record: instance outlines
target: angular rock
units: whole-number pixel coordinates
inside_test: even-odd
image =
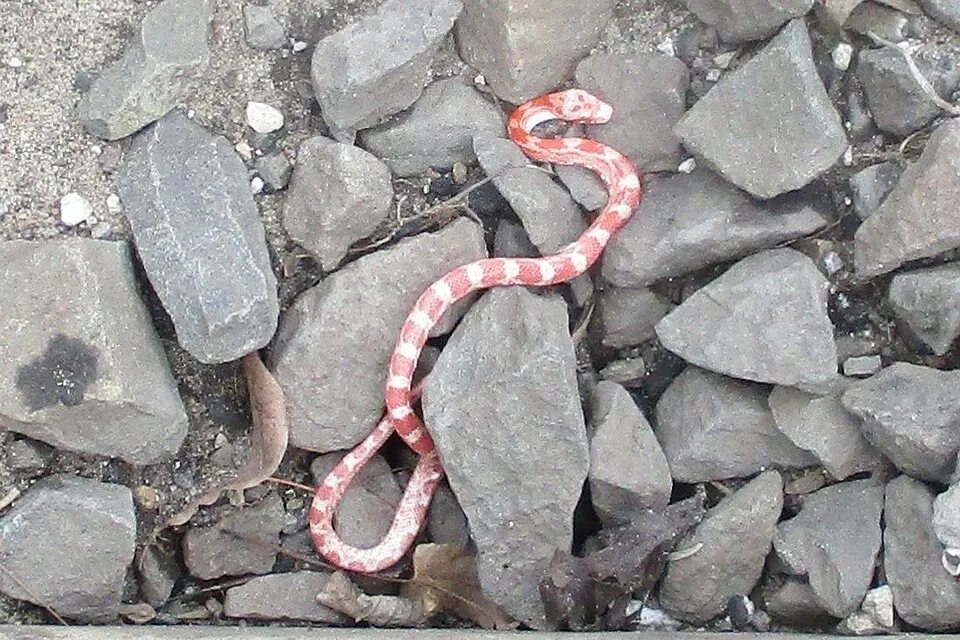
[[[891,161],[872,165],[851,176],[849,183],[854,211],[863,220],[870,216],[883,202],[898,181],[903,171],[899,163]]]
[[[166,553],[158,547],[145,547],[137,567],[140,579],[140,594],[146,602],[155,608],[161,607],[169,598],[176,583],[177,577],[174,554]]]
[[[393,212],[393,192],[390,169],[375,156],[355,146],[338,142],[322,136],[316,136],[301,143],[285,203],[283,223],[291,238],[315,255],[324,270],[333,270],[342,261],[351,245],[373,233]]]
[[[232,508],[212,526],[199,528],[193,527],[184,535],[182,543],[184,563],[191,575],[202,580],[209,580],[227,576],[239,576],[249,574],[268,574],[272,569],[278,552],[267,544],[278,544],[285,515],[282,500],[274,493],[270,493],[256,504],[237,509]]]
[[[470,533],[468,521],[455,496],[447,483],[440,484],[440,486],[431,503],[425,527],[431,542],[438,544],[451,544],[465,549],[470,542]]]
[[[795,250],[785,248],[766,251],[741,260],[716,279],[698,290],[656,325],[657,335],[665,347],[692,364],[737,378],[796,387],[813,391],[829,388],[838,379],[836,345],[833,338],[833,327],[827,313],[829,283],[808,257]]]
[[[345,543],[360,548],[371,548],[381,541],[391,525],[401,493],[387,461],[381,456],[377,455],[363,468],[351,484],[340,503],[335,514],[335,530]],[[311,471],[315,484],[319,484],[344,456],[339,451],[316,457],[311,465]]]
[[[894,276],[889,291],[889,302],[895,315],[906,327],[907,331],[924,343],[937,355],[945,355],[960,334],[960,263],[951,263],[942,266],[901,273]]]
[[[7,241],[0,244],[0,426],[63,449],[120,458],[132,464],[152,464],[174,456],[186,436],[188,421],[170,367],[148,311],[141,298],[127,244],[76,238],[52,242]]]
[[[847,358],[843,360],[843,375],[850,377],[864,377],[872,375],[882,368],[882,359],[879,355],[875,354]]]
[[[861,431],[861,421],[845,409],[841,403],[839,395],[816,396],[788,387],[778,386],[769,394],[768,403],[773,414],[777,428],[797,446],[814,454],[834,479],[841,480],[858,473],[872,471],[882,465],[884,459],[864,438]]]
[[[246,41],[248,45],[255,49],[270,50],[281,48],[286,42],[286,36],[283,26],[274,15],[271,7],[252,4],[244,4],[243,8],[244,28]]]
[[[670,562],[659,591],[660,604],[671,615],[683,621],[701,624],[725,612],[730,597],[750,593],[760,576],[776,530],[776,524],[783,506],[782,480],[780,474],[772,470],[761,474],[708,511],[703,521],[677,546],[677,550],[689,549],[702,544],[696,553]]]
[[[941,113],[941,109],[926,94],[914,77],[905,59],[900,53],[885,47],[877,49],[867,49],[860,52],[856,72],[877,127],[896,136],[906,136],[930,123]],[[917,63],[918,68],[939,95],[947,100],[960,82],[960,71],[947,58],[937,67],[921,59]]]
[[[960,199],[960,120],[952,119],[940,125],[929,138],[919,160],[907,167],[896,186],[884,202],[856,231],[854,245],[857,274],[865,276],[873,276],[891,271],[908,261],[933,256],[960,246],[960,207],[955,206]]]
[[[611,17],[615,0],[602,0],[586,3],[575,0],[555,0],[546,12],[541,5],[524,0],[465,0],[463,13],[456,25],[456,38],[460,54],[466,63],[480,72],[497,96],[514,105],[556,88],[573,70],[574,65],[596,45],[603,29]]]
[[[608,200],[609,195],[603,183],[597,175],[581,167],[573,165],[554,165],[553,170],[569,191],[574,200],[586,210],[591,211],[597,211],[603,207]]]
[[[759,198],[769,198],[803,187],[832,166],[848,147],[847,138],[839,116],[825,90],[813,61],[810,38],[804,20],[798,19],[792,21],[756,55],[741,67],[726,76],[692,107],[676,126],[675,131],[682,142],[704,165],[718,172],[729,181]]]
[[[937,631],[956,628],[960,623],[960,584],[941,567],[940,560],[942,547],[935,534],[931,523],[934,499],[933,491],[921,482],[905,476],[900,476],[888,483],[886,490],[884,513],[885,526],[883,539],[884,549],[884,570],[893,594],[894,606],[899,617],[907,623],[924,630]]]
[[[212,134],[177,111],[173,112],[136,137],[127,154],[126,166],[118,173],[117,187],[147,276],[174,324],[179,343],[193,356],[205,364],[232,361],[265,346],[276,330],[279,309],[276,279],[272,270],[263,227],[250,188],[246,168],[227,139]]]
[[[867,440],[902,472],[920,479],[945,482],[952,473],[960,443],[960,396],[956,393],[960,380],[960,371],[944,371],[897,361],[869,378],[853,382],[842,395],[842,403],[849,410],[864,420],[862,430]]]
[[[393,172],[401,176],[420,175],[430,168],[446,171],[458,161],[468,165],[477,159],[472,146],[474,135],[497,136],[503,133],[505,125],[503,111],[480,95],[463,77],[458,76],[437,81],[428,86],[409,112],[376,128],[363,131],[359,137],[365,148],[384,160]]]
[[[603,276],[616,286],[631,287],[642,286],[663,278],[681,275],[708,265],[740,257],[759,250],[770,248],[813,232],[826,226],[826,219],[808,206],[788,207],[785,211],[755,203],[751,198],[710,171],[699,169],[689,174],[680,173],[647,180],[647,190],[633,218],[611,240],[602,258]]]
[[[271,356],[274,372],[284,391],[290,427],[290,444],[307,450],[325,452],[353,447],[368,435],[382,416],[388,363],[403,323],[419,295],[433,282],[452,269],[472,260],[487,257],[482,228],[462,218],[439,232],[420,234],[352,262],[303,294],[285,314]],[[451,311],[438,330],[449,330],[457,315]]]
[[[895,621],[894,615],[893,592],[887,584],[867,591],[859,610],[846,618],[837,626],[837,631],[844,635],[854,635],[859,636],[889,634],[895,631],[894,625]]]
[[[656,337],[654,328],[657,322],[676,306],[665,301],[648,289],[644,288],[628,289],[630,288],[606,288],[600,295],[598,307],[599,330],[603,345],[614,348],[634,346]]]
[[[899,43],[905,40],[911,32],[911,23],[910,16],[900,10],[872,1],[867,1],[859,4],[851,13],[844,26],[847,31],[864,35],[871,33],[894,43]],[[913,3],[900,3],[900,5],[910,8],[912,13],[915,6]],[[893,4],[897,5],[897,0],[893,0]]]
[[[50,448],[38,442],[26,438],[13,441],[4,447],[6,455],[5,462],[10,470],[22,472],[29,474],[36,471],[41,471],[47,464],[51,455]]]
[[[884,486],[875,484],[870,480],[857,480],[828,486],[806,496],[799,514],[778,526],[773,545],[779,557],[795,574],[808,576],[811,587],[828,612],[835,617],[844,617],[856,611],[865,596],[873,578],[875,564],[881,545],[880,519],[883,506]]]
[[[277,191],[286,187],[290,180],[292,173],[292,166],[284,154],[279,152],[258,158],[255,164],[258,175],[262,178],[268,191]]]
[[[311,65],[312,84],[325,121],[338,140],[352,144],[355,131],[379,124],[387,117],[405,109],[414,103],[430,80],[429,68],[432,58],[453,26],[463,7],[460,0],[387,0],[377,11],[322,39],[316,44]]]
[[[484,594],[528,626],[541,629],[546,623],[537,585],[556,550],[570,551],[573,532],[573,512],[588,474],[589,452],[576,378],[576,358],[569,332],[567,307],[558,296],[539,296],[521,287],[490,290],[476,303],[451,336],[427,382],[423,398],[425,421],[443,460],[451,488],[467,516],[478,552],[479,574]]]
[[[591,400],[592,407],[590,421],[593,432],[590,442],[590,464],[589,479],[593,506],[600,520],[607,526],[628,523],[639,513],[649,510],[661,511],[669,503],[672,490],[672,481],[667,461],[649,423],[625,388],[613,382],[601,381],[593,392]]]
[[[540,254],[530,240],[522,226],[513,223],[502,219],[497,226],[494,242],[493,255],[499,257],[536,257]]]
[[[787,578],[780,585],[765,596],[766,612],[775,620],[798,628],[809,628],[821,626],[826,626],[835,619],[829,616],[808,582],[793,578]]]
[[[960,483],[955,482],[944,492],[938,495],[934,501],[932,522],[934,531],[941,543],[946,547],[960,547]]]
[[[918,3],[927,15],[943,24],[960,33],[960,6],[953,0],[918,0]]]
[[[718,36],[726,43],[736,43],[762,39],[774,34],[786,21],[803,16],[811,9],[814,0],[684,0],[685,4],[703,22],[716,28]]]
[[[115,140],[129,135],[167,114],[201,82],[209,65],[210,53],[207,47],[207,36],[214,3],[210,0],[165,0],[145,15],[136,35],[123,56],[103,70],[80,101],[77,114],[81,122],[90,133],[104,139]]]
[[[674,481],[688,483],[705,482],[746,476],[770,467],[799,468],[816,465],[816,458],[808,452],[798,448],[776,428],[771,411],[767,405],[767,391],[763,386],[729,378],[689,366],[666,389],[656,406],[656,434],[663,447]]]
[[[0,562],[4,570],[0,572],[0,591],[10,597],[50,607],[66,618],[87,622],[109,622],[117,616],[124,590],[125,574],[134,557],[137,526],[132,495],[127,487],[80,478],[65,474],[59,474],[39,480],[10,509],[0,521]]]
[[[323,572],[305,571],[287,572],[256,577],[241,585],[228,589],[224,601],[224,615],[230,618],[241,618],[268,621],[306,621],[337,625],[344,625],[350,622],[349,618],[318,603],[315,596],[323,589],[329,574]]]

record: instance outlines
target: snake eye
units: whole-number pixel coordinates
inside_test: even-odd
[[[951,575],[955,577],[960,576],[960,548],[949,547],[944,549],[941,558],[941,563],[945,570]]]

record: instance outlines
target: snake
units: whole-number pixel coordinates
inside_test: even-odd
[[[539,137],[532,130],[546,121],[561,120],[578,124],[604,124],[614,115],[611,105],[583,89],[569,89],[538,96],[517,106],[507,119],[507,135],[531,160],[553,164],[582,166],[598,175],[608,192],[607,202],[579,238],[551,255],[531,258],[496,257],[480,259],[455,268],[430,285],[421,293],[404,321],[388,363],[384,415],[369,435],[347,453],[316,487],[309,514],[310,536],[315,550],[332,565],[356,573],[378,573],[398,563],[414,543],[426,521],[429,505],[445,474],[436,445],[414,408],[421,391],[421,383],[414,383],[414,371],[431,329],[452,305],[472,293],[496,287],[516,286],[543,287],[564,283],[586,272],[599,258],[612,237],[629,221],[641,200],[642,184],[637,169],[627,156],[594,139],[579,137]],[[333,528],[337,506],[355,477],[395,432],[419,458],[403,493],[388,531],[374,547],[360,548],[345,543]]]

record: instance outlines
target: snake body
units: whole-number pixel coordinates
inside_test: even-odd
[[[386,414],[367,438],[349,452],[318,486],[310,509],[310,532],[315,549],[332,564],[353,572],[370,573],[384,570],[399,561],[414,542],[426,518],[428,507],[444,473],[434,442],[413,408],[420,392],[413,384],[414,369],[431,329],[451,305],[473,292],[501,286],[548,286],[566,282],[585,272],[600,256],[611,237],[630,219],[641,198],[641,181],[629,158],[596,140],[580,138],[539,138],[530,132],[537,124],[556,119],[589,124],[608,122],[613,112],[612,107],[585,91],[572,89],[538,97],[515,108],[508,120],[508,135],[530,158],[547,163],[584,166],[600,176],[609,194],[607,203],[581,236],[555,254],[538,258],[491,258],[478,260],[456,268],[429,286],[419,297],[405,321],[389,362],[385,396]],[[380,544],[363,550],[344,543],[333,529],[335,511],[352,480],[395,431],[420,458],[400,501],[395,518]]]

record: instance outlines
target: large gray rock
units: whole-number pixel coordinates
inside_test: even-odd
[[[870,480],[858,480],[835,484],[807,495],[799,514],[778,526],[774,546],[779,557],[794,574],[807,576],[815,594],[830,614],[837,617],[845,617],[857,610],[872,582],[876,560],[881,546],[880,516],[883,506],[884,486],[875,484]]]
[[[433,282],[449,271],[469,261],[487,257],[482,228],[462,218],[438,233],[427,233],[403,240],[395,245],[353,261],[302,295],[285,314],[270,357],[276,376],[284,391],[290,425],[290,443],[302,449],[325,452],[352,447],[369,434],[382,416],[388,363],[403,323],[419,295]],[[452,311],[439,328],[448,330],[456,316]]]
[[[124,582],[127,570],[134,558],[137,527],[132,494],[127,487],[60,474],[40,480],[18,500],[0,521],[0,591],[10,597],[52,608],[64,617],[86,622],[109,622],[116,618],[124,592]]]
[[[379,127],[363,131],[359,139],[366,148],[384,160],[394,173],[401,176],[420,175],[430,168],[442,170],[448,169],[458,162],[469,164],[477,159],[473,149],[473,138],[478,135],[497,136],[503,134],[505,120],[503,112],[477,92],[463,77],[458,76],[437,81],[428,86],[409,112]]]
[[[604,290],[600,295],[597,309],[599,330],[603,344],[610,347],[619,348],[638,345],[657,336],[654,327],[659,320],[676,306],[663,300],[647,288],[622,288],[612,287]]]
[[[946,354],[960,333],[960,263],[952,263],[941,266],[896,274],[891,283],[888,298],[894,313],[905,326],[906,330],[928,346],[937,356]]]
[[[798,19],[792,21],[755,56],[742,66],[725,77],[691,108],[674,130],[688,150],[731,182],[759,198],[769,198],[803,187],[832,166],[849,146],[839,116],[825,90],[813,62],[810,39],[804,20]]]
[[[934,103],[917,82],[903,55],[886,47],[876,49],[867,49],[860,52],[856,69],[857,77],[864,91],[867,103],[877,127],[896,136],[906,136],[932,122],[941,112],[940,107]],[[960,81],[960,71],[946,59],[943,66],[934,66],[921,59],[917,63],[918,68],[934,89],[941,97],[948,99]]]
[[[668,463],[648,421],[625,388],[613,382],[601,381],[592,393],[590,424],[593,431],[590,441],[590,462],[589,479],[593,506],[601,521],[608,525],[625,524],[646,510],[662,510],[669,502],[672,489],[672,482]]]
[[[700,20],[716,28],[719,36],[724,42],[733,43],[762,39],[772,35],[787,21],[805,15],[813,5],[813,0],[683,0],[688,8],[695,13]]]
[[[709,511],[696,529],[676,546],[678,551],[702,545],[696,553],[670,562],[659,591],[659,602],[669,614],[681,620],[697,624],[704,623],[724,612],[731,596],[749,594],[759,579],[774,536],[783,505],[782,478],[776,471],[767,471],[758,476]]]
[[[883,203],[857,230],[854,243],[857,274],[865,276],[877,275],[894,270],[905,262],[935,255],[960,246],[960,207],[955,206],[960,199],[960,120],[952,119],[940,125],[930,137],[920,158],[906,169],[896,186]]]
[[[187,433],[188,420],[163,349],[136,282],[128,244],[76,238],[52,242],[15,241],[0,243],[0,428],[12,430],[67,450],[121,458],[133,464],[152,464],[175,455]]]
[[[336,139],[352,144],[355,131],[379,124],[387,117],[405,109],[414,103],[430,80],[430,62],[463,8],[460,0],[387,0],[374,14],[364,17],[341,30],[320,40],[317,44],[312,58],[311,73],[313,87],[325,121]]]
[[[203,363],[229,362],[265,346],[275,332],[279,310],[276,279],[273,273],[262,224],[251,192],[246,168],[227,139],[212,134],[179,112],[170,113],[136,138],[127,154],[127,162],[118,175],[117,186],[147,276],[174,324],[181,346]]]
[[[207,36],[214,2],[210,0],[165,0],[145,15],[137,33],[123,56],[103,70],[80,101],[77,114],[85,128],[94,135],[109,140],[115,140],[129,135],[163,116],[171,110],[200,83],[209,65],[210,53],[207,46]]]
[[[656,332],[664,346],[692,364],[737,378],[796,387],[814,391],[829,388],[837,379],[837,354],[832,325],[827,313],[829,283],[807,256],[791,248],[770,250],[741,260],[716,279],[698,290],[656,325]]]
[[[947,26],[960,34],[960,6],[953,0],[918,0],[919,4],[927,15]]]
[[[797,447],[777,429],[767,402],[767,390],[761,385],[733,379],[689,366],[665,390],[656,407],[656,434],[662,446],[675,481],[688,483],[713,481],[746,476],[769,467],[799,468],[816,465],[817,461],[813,455]]]
[[[862,429],[866,439],[904,473],[920,479],[945,482],[952,473],[960,443],[960,395],[956,392],[960,381],[960,371],[944,371],[897,361],[869,378],[852,383],[842,396],[842,405],[864,420]]]
[[[768,403],[773,414],[777,428],[799,447],[813,453],[828,472],[836,479],[841,480],[858,473],[875,470],[883,464],[883,458],[865,439],[861,431],[861,420],[846,410],[841,403],[839,394],[820,396],[812,395],[793,388],[778,386],[769,394]]]
[[[899,179],[903,171],[903,167],[898,162],[890,161],[869,166],[850,177],[849,182],[853,207],[858,216],[863,220],[870,216],[884,201]]]
[[[393,192],[390,169],[375,156],[355,146],[342,143],[317,135],[300,144],[295,167],[284,206],[283,224],[292,239],[316,256],[324,270],[332,270],[338,266],[352,244],[372,234],[382,222],[393,214]]]
[[[295,572],[274,574],[256,577],[239,586],[228,589],[224,601],[224,613],[227,617],[269,621],[306,621],[340,625],[344,625],[350,622],[349,618],[318,603],[316,596],[323,589],[330,574],[312,571],[293,571]]]
[[[924,630],[937,631],[957,628],[960,624],[960,583],[943,569],[940,562],[942,547],[935,534],[932,525],[934,492],[920,481],[901,475],[887,484],[884,511],[884,569],[887,580],[893,592],[894,606],[899,617],[909,624]]]
[[[603,0],[587,3],[576,0],[554,0],[546,12],[540,3],[523,0],[465,0],[463,14],[457,22],[456,37],[460,54],[465,62],[482,73],[496,95],[508,102],[517,104],[555,88],[570,75],[574,66],[599,41],[602,30],[611,17],[615,0]]]
[[[519,620],[537,629],[546,624],[537,586],[555,551],[571,551],[574,511],[588,473],[589,455],[586,432],[578,393],[574,347],[568,329],[568,311],[561,298],[553,296],[541,297],[519,286],[492,290],[477,302],[452,335],[427,381],[423,402],[425,421],[436,443],[451,486],[466,515],[478,553],[479,574],[483,592]]]
[[[244,31],[247,44],[255,49],[266,50],[278,49],[286,43],[286,36],[283,26],[274,15],[272,10],[269,6],[253,4],[243,4]]]
[[[813,232],[826,226],[826,219],[808,206],[797,206],[783,210],[755,203],[748,195],[709,171],[698,169],[691,173],[647,178],[646,192],[634,216],[611,240],[602,258],[602,271],[605,278],[617,286],[641,286],[659,279],[681,275],[708,265],[743,256],[755,251],[770,248]]]

